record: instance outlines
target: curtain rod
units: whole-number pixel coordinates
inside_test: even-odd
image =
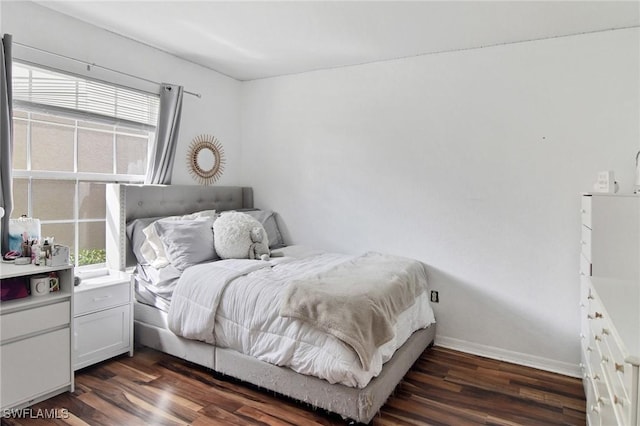
[[[86,65],[88,71],[90,71],[91,67],[99,68],[110,72],[115,73],[133,78],[153,84],[159,85],[163,84],[143,77],[138,76],[114,69],[107,67],[99,65],[75,58],[68,56],[49,51],[14,41],[13,44],[26,48],[42,52],[43,53],[59,57]],[[199,93],[196,93],[185,90],[184,89],[184,93],[200,98],[203,96]]]

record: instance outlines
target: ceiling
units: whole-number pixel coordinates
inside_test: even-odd
[[[640,26],[639,2],[589,1],[276,1],[72,1],[57,0],[36,2],[41,5],[220,72],[240,80],[249,80],[432,53],[465,49],[612,29]]]

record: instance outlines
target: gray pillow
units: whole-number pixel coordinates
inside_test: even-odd
[[[283,239],[278,227],[275,212],[268,210],[236,210],[247,214],[259,221],[263,226],[267,234],[270,249],[274,249],[281,248],[285,246]]]
[[[188,267],[200,263],[219,259],[214,250],[214,243],[212,227],[213,220],[177,220],[175,221],[157,221],[154,225],[156,232],[161,240],[169,261],[174,267],[182,271]]]

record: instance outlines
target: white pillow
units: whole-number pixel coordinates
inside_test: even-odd
[[[223,259],[245,259],[249,258],[249,250],[253,242],[250,235],[251,230],[256,227],[260,228],[263,235],[263,243],[268,247],[268,237],[266,232],[260,222],[247,214],[239,212],[224,212],[214,221],[213,226],[214,242],[215,250],[219,257]]]
[[[142,230],[146,238],[140,248],[140,251],[142,255],[152,267],[159,269],[167,266],[170,264],[161,240],[156,231],[154,225],[157,221],[152,223]],[[161,219],[163,221],[188,220],[203,220],[215,218],[216,214],[216,210],[206,210],[182,216],[172,216]]]

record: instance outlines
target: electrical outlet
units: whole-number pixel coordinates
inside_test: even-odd
[[[439,295],[438,291],[431,291],[430,296],[430,298],[431,302],[435,303],[439,303]]]

